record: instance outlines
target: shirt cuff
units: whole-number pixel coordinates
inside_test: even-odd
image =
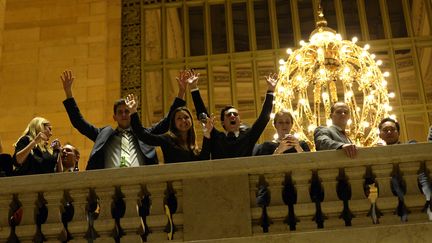
[[[268,91],[265,93],[273,96],[274,96],[274,91]]]
[[[195,88],[194,88],[190,90],[191,92],[198,91],[200,89],[197,87]]]

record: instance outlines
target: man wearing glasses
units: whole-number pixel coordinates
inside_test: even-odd
[[[232,106],[227,106],[221,110],[221,122],[225,132],[221,132],[214,128],[211,132],[211,159],[217,159],[239,157],[252,156],[252,152],[255,145],[265,128],[270,118],[270,112],[271,114],[275,87],[278,81],[276,75],[271,75],[266,78],[267,84],[267,90],[265,99],[262,110],[257,119],[251,127],[243,130],[239,113],[237,109]],[[190,83],[191,93],[199,121],[207,118],[209,115],[201,97],[199,91],[197,84],[199,74],[194,73],[193,70],[188,71],[188,82]]]
[[[398,122],[391,118],[385,118],[383,119],[382,119],[378,126],[379,130],[379,137],[385,142],[385,146],[386,145],[400,144],[401,143],[399,139],[400,133],[400,126]]]

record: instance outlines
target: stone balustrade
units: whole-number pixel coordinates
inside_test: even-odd
[[[274,237],[275,242],[304,233],[317,233],[334,232],[348,228],[363,232],[375,232],[387,227],[405,226],[407,230],[421,224],[424,237],[417,235],[417,242],[426,242],[431,236],[430,210],[421,188],[430,196],[431,187],[428,168],[432,168],[432,143],[426,144],[399,145],[360,149],[356,159],[348,159],[342,151],[328,151],[272,156],[264,156],[151,166],[16,177],[0,178],[0,242],[53,242],[70,240],[74,242],[157,242],[169,239],[176,241],[206,240],[228,238],[220,242],[260,242],[267,237]],[[379,234],[366,234],[367,242],[376,240]],[[406,231],[396,229],[394,233],[403,232],[407,235]],[[419,187],[419,173],[422,179]]]

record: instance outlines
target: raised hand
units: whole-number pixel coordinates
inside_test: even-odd
[[[211,116],[211,117],[206,119],[206,123],[205,123],[203,128],[204,134],[205,137],[209,139],[210,139],[211,135],[211,131],[213,130],[214,126],[214,121],[215,117],[212,113]]]
[[[187,81],[191,86],[192,88],[196,88],[198,84],[199,76],[201,74],[197,73],[194,73],[196,72],[192,69],[187,71],[188,75],[188,77]]]
[[[278,77],[279,76],[275,73],[273,73],[268,76],[266,76],[266,80],[268,88],[268,92],[269,91],[273,92],[274,91],[276,86],[279,80]]]
[[[63,88],[65,92],[67,98],[71,98],[72,96],[72,85],[74,81],[75,77],[74,78],[73,74],[71,70],[64,70],[60,77],[61,81],[62,79]]]
[[[187,70],[181,70],[178,77],[176,77],[176,79],[178,83],[179,90],[179,94],[178,96],[179,98],[183,98],[186,91],[187,86],[188,82],[187,81],[188,77],[188,73]]]
[[[56,139],[52,141],[51,144],[51,148],[54,150],[60,150],[61,148],[61,144],[59,140],[60,139]]]
[[[46,142],[48,141],[48,137],[45,133],[41,132],[40,131],[34,139],[35,143],[38,144],[42,142]]]
[[[128,96],[127,94],[126,101],[125,101],[128,111],[129,109],[130,114],[136,113],[137,111],[138,104],[133,94],[129,94]]]

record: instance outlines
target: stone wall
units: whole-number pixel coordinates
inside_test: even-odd
[[[80,134],[71,126],[62,104],[65,97],[59,77],[61,72],[66,69],[72,69],[75,73],[74,95],[85,118],[96,126],[110,124],[114,125],[112,117],[112,103],[120,95],[120,34],[121,0],[115,0],[0,0],[0,43],[1,47],[0,58],[0,137],[2,138],[4,150],[9,153],[13,152],[13,145],[23,131],[29,121],[36,116],[42,116],[50,120],[53,126],[53,138],[58,138],[63,142],[69,141],[80,149],[82,156],[80,168],[84,168],[93,143]]]

